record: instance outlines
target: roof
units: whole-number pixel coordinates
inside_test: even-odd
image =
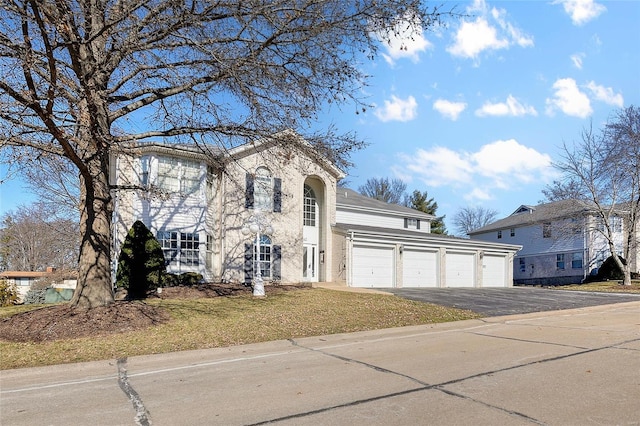
[[[402,243],[408,239],[423,242],[428,242],[442,246],[463,246],[476,249],[481,248],[492,250],[496,250],[517,251],[521,249],[522,245],[517,245],[501,243],[493,243],[479,240],[475,240],[440,234],[426,233],[413,230],[402,229],[398,229],[338,223],[334,227],[347,233],[355,232],[362,235],[369,234],[378,237],[382,236],[392,239],[401,240]]]
[[[5,271],[0,273],[0,277],[5,278],[39,278],[51,274],[51,272],[33,271]]]
[[[383,212],[391,212],[414,218],[420,218],[426,220],[432,220],[436,217],[418,210],[396,204],[389,203],[366,196],[348,188],[337,188],[336,206],[363,210]]]
[[[534,206],[522,205],[509,216],[482,227],[469,232],[469,236],[494,231],[530,225],[552,220],[579,215],[585,215],[592,211],[588,204],[579,200],[562,200],[549,203],[541,204]]]

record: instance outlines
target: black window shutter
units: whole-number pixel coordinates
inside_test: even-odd
[[[281,245],[272,245],[272,278],[275,280],[281,280]]]
[[[404,218],[404,228],[408,228],[408,218]]]
[[[253,244],[245,243],[244,262],[244,286],[251,286],[253,278]]]
[[[282,193],[281,189],[282,185],[282,181],[281,178],[274,178],[273,199],[273,211],[278,213],[282,211]]]
[[[417,220],[417,229],[420,229],[420,220]]]
[[[245,208],[253,208],[254,206],[254,179],[252,174],[248,173],[246,173],[246,178],[245,201]]]

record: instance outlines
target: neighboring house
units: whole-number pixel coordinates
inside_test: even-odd
[[[522,245],[521,249],[514,260],[514,284],[559,284],[580,283],[591,274],[595,274],[610,252],[607,241],[599,230],[603,226],[594,211],[585,204],[570,200],[566,200],[532,206],[522,205],[511,215],[469,233],[471,239],[492,242],[501,242]],[[614,216],[611,220],[617,254],[622,255],[624,223],[619,216]],[[632,270],[637,270],[638,261],[636,252],[631,260]]]
[[[18,293],[18,301],[22,301],[29,290],[31,289],[32,285],[45,278],[51,277],[52,275],[56,274],[56,269],[52,267],[47,267],[45,271],[6,271],[0,272],[0,279],[5,279],[9,285],[15,285]],[[63,289],[74,289],[76,285],[76,279],[67,274],[63,276],[58,276],[59,280],[55,283],[52,283],[52,287]]]
[[[128,230],[136,220],[141,220],[157,237],[163,248],[168,271],[173,273],[198,272],[208,281],[251,283],[259,263],[262,277],[268,283],[341,282],[351,286],[382,287],[419,286],[512,286],[512,262],[518,246],[439,236],[429,233],[432,216],[415,210],[374,200],[335,185],[345,175],[293,132],[283,132],[270,138],[228,150],[202,151],[199,147],[150,143],[136,145],[112,159],[112,184],[120,188],[114,195],[114,273],[118,253]],[[259,262],[255,234],[245,235],[246,226],[258,217],[272,232],[261,232]]]

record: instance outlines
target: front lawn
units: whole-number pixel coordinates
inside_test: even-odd
[[[0,369],[8,369],[117,358],[195,349],[222,347],[266,341],[444,322],[478,318],[478,313],[411,301],[387,295],[345,292],[311,288],[278,292],[265,298],[255,298],[248,294],[219,297],[173,299],[149,299],[144,303],[150,308],[158,308],[170,317],[168,321],[133,331],[105,333],[103,329],[94,336],[38,341],[9,341],[0,333]],[[11,316],[34,308],[28,305],[21,307],[0,308],[0,317]]]

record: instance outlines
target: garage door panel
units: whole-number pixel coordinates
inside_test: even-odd
[[[354,246],[353,251],[353,257],[352,286],[357,287],[384,287],[389,288],[394,286],[394,270],[395,266],[394,257],[395,252],[393,247]]]
[[[475,287],[475,257],[474,253],[456,253],[446,252],[446,287]]]
[[[483,278],[482,287],[505,287],[506,275],[506,259],[504,256],[492,255],[485,255],[483,259]]]
[[[437,270],[437,263],[438,253],[433,251],[409,250],[405,249],[403,255],[402,265],[403,275],[403,287],[409,288],[412,287],[438,287]]]

